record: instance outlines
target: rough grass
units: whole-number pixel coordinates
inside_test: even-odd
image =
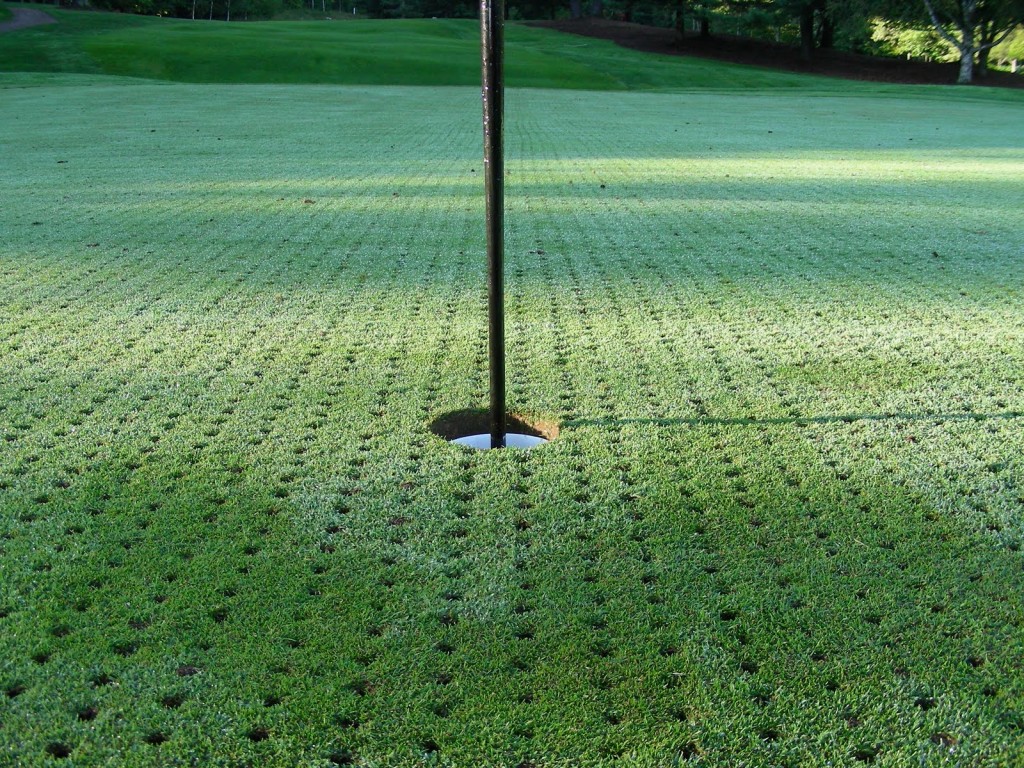
[[[370,88],[166,85],[8,76],[0,122],[0,228],[0,763],[19,765],[674,765],[1016,765],[1024,747],[1021,516],[1024,411],[1020,106],[998,102],[782,95],[509,93],[509,407],[562,424],[559,440],[535,452],[469,452],[446,445],[426,429],[436,415],[486,403],[479,94],[475,88]]]

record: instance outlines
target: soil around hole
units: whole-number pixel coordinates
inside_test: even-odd
[[[486,409],[463,409],[438,415],[427,425],[433,434],[447,441],[470,436],[490,433],[490,412]],[[518,413],[506,413],[506,433],[530,435],[552,441],[559,436],[559,425],[555,422]]]

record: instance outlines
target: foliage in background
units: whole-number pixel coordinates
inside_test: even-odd
[[[954,61],[956,56],[955,49],[943,39],[933,27],[912,26],[877,17],[871,21],[871,38],[877,51],[884,54],[928,61]]]
[[[964,85],[973,81],[975,70],[982,74],[987,71],[990,52],[994,46],[1004,41],[1015,28],[1024,22],[1024,0],[923,0],[927,13],[926,17],[942,39],[951,45],[958,53],[960,62],[958,82]]]

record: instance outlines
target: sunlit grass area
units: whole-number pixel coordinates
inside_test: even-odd
[[[477,88],[195,86],[29,75],[4,77],[0,133],[0,553],[0,763],[29,766],[294,765],[1016,765],[1024,748],[1022,472],[1024,406],[1020,104],[940,97],[627,94],[524,90],[508,94],[508,221],[509,405],[562,426],[558,440],[534,452],[471,452],[444,444],[426,428],[435,415],[487,403],[479,95]]]

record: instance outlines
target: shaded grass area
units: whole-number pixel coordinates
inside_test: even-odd
[[[267,765],[713,765],[1014,764],[1024,745],[1021,517],[1022,307],[1019,106],[929,99],[511,92],[508,97],[509,407],[562,423],[560,438],[536,452],[462,452],[429,434],[433,417],[486,403],[482,212],[477,89],[210,87],[123,84],[97,78],[85,89],[10,76],[0,119],[0,224],[7,236],[0,252],[0,756],[17,765]]]

